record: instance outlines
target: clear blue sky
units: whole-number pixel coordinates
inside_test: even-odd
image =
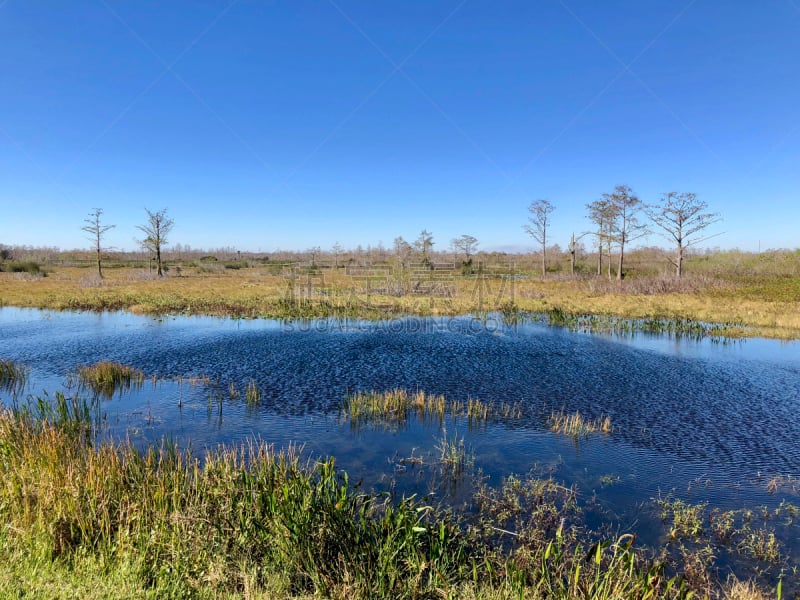
[[[253,251],[390,243],[399,234],[412,241],[424,227],[433,232],[439,250],[463,232],[479,238],[482,248],[533,247],[522,229],[530,200],[548,197],[555,205],[551,239],[565,246],[571,232],[589,229],[584,205],[623,182],[649,202],[668,191],[694,191],[724,218],[711,245],[749,249],[800,245],[800,0],[563,0],[492,1],[214,0],[163,2],[139,0],[0,0],[0,243],[87,247],[80,226],[92,207],[104,208],[110,247],[131,248],[145,209],[167,208],[176,222],[171,242],[205,248],[227,246]]]

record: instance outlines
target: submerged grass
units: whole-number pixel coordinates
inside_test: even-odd
[[[94,443],[88,405],[59,395],[54,405],[42,400],[0,413],[0,582],[3,595],[62,597],[266,598],[315,597],[348,598],[585,598],[689,598],[694,591],[687,577],[636,546],[632,535],[616,535],[607,540],[594,538],[581,524],[576,490],[547,479],[509,477],[496,489],[481,485],[474,496],[475,512],[459,517],[408,497],[396,500],[362,491],[336,468],[333,458],[309,461],[294,447],[278,452],[270,445],[255,442],[237,447],[221,446],[199,458],[168,443],[139,450],[129,443]],[[463,442],[449,439],[442,459],[462,461]]]
[[[136,368],[111,361],[101,361],[95,364],[78,367],[78,377],[81,384],[89,387],[95,394],[110,398],[118,391],[128,390],[132,387],[141,387],[145,379],[145,374]]]
[[[552,431],[576,438],[585,437],[594,432],[611,433],[612,427],[610,418],[602,415],[596,419],[587,418],[577,411],[572,414],[562,412],[552,412],[548,420],[548,422]]]

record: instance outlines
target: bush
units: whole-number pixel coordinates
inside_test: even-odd
[[[0,266],[0,271],[15,273],[26,273],[34,275],[44,275],[44,272],[37,262],[31,261],[21,262],[11,261]]]

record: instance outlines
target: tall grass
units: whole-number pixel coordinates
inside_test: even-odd
[[[139,387],[144,383],[145,375],[141,370],[112,361],[101,361],[95,364],[78,367],[78,375],[80,383],[87,386],[97,395],[111,398],[116,392]]]
[[[92,445],[88,405],[59,395],[54,406],[43,400],[0,412],[0,514],[4,526],[0,535],[0,570],[31,568],[13,582],[12,593],[24,596],[43,568],[69,573],[83,564],[102,565],[103,572],[124,589],[155,597],[259,597],[259,590],[273,590],[272,597],[314,596],[338,598],[687,598],[691,587],[680,576],[667,576],[665,562],[652,559],[634,545],[632,536],[616,536],[608,541],[592,540],[578,523],[577,492],[549,480],[508,478],[498,490],[481,486],[475,497],[476,512],[467,520],[407,497],[391,503],[388,497],[363,492],[338,470],[333,459],[307,460],[293,447],[280,452],[265,443],[220,447],[198,458],[167,443],[141,450],[127,443]]]
[[[487,402],[477,399],[470,399],[466,401],[448,400],[442,395],[430,394],[423,391],[411,392],[401,389],[382,391],[369,391],[350,394],[345,398],[340,408],[340,416],[349,420],[352,427],[359,428],[365,425],[377,426],[386,428],[406,426],[415,415],[421,423],[435,422],[441,425],[446,417],[455,418],[465,418],[470,427],[482,424],[493,418],[515,419],[522,417],[522,408],[517,404],[502,402]]]
[[[585,437],[592,433],[596,432],[611,433],[612,427],[610,418],[606,416],[601,416],[596,419],[587,418],[578,411],[572,414],[562,412],[552,412],[548,420],[550,427],[552,431],[576,438]]]
[[[6,391],[15,395],[23,391],[27,382],[28,376],[28,368],[11,360],[5,359],[0,359],[0,390]]]

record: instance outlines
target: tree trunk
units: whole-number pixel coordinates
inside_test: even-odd
[[[597,275],[598,277],[602,275],[602,267],[603,247],[602,240],[600,240],[598,246],[598,254]]]
[[[623,271],[624,249],[624,243],[620,243],[620,247],[618,263],[618,268],[616,278],[619,281],[621,281],[623,277]]]
[[[156,250],[157,270],[157,274],[158,278],[163,276],[162,265],[160,250],[160,246],[156,246]]]
[[[574,232],[571,237],[570,248],[570,273],[571,277],[574,277],[575,267],[575,257],[576,253]]]
[[[545,279],[546,275],[546,250],[544,246],[543,245],[542,252],[542,261],[541,265],[542,275],[542,279]]]
[[[683,254],[683,247],[679,245],[678,247],[678,251],[676,263],[676,270],[677,278],[682,279],[682,266],[684,257]]]
[[[97,252],[97,261],[98,275],[100,279],[103,279],[103,276],[101,266],[101,250],[99,246],[98,245]]]

